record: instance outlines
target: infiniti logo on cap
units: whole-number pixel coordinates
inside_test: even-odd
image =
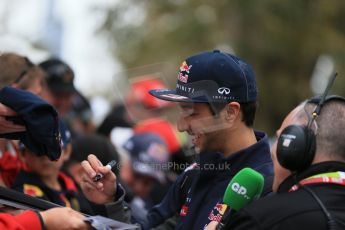
[[[222,87],[218,89],[218,93],[224,95],[225,94],[226,95],[230,94],[230,89],[225,87]]]

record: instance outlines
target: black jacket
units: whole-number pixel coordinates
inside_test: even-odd
[[[316,200],[307,190],[300,188],[296,191],[290,193],[289,190],[296,182],[308,177],[322,173],[340,171],[345,172],[345,164],[338,162],[325,162],[313,165],[296,177],[291,176],[284,181],[280,186],[277,194],[258,200],[242,209],[234,215],[231,221],[226,227],[226,229],[239,230],[239,229],[248,230],[279,230],[304,229],[323,230],[328,229],[328,220],[325,214]],[[339,224],[339,220],[345,223],[345,186],[341,185],[323,183],[321,184],[313,184],[307,185],[317,196],[322,202],[328,211],[337,223],[336,229],[345,229],[345,225]]]

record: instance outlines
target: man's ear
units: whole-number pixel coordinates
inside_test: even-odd
[[[225,114],[225,118],[227,122],[233,122],[237,119],[239,118],[240,114],[240,104],[237,102],[231,102],[226,105]]]

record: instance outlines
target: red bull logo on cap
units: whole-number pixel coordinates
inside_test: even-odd
[[[188,77],[188,75],[190,72],[190,68],[191,70],[192,65],[189,66],[186,62],[185,60],[180,66],[178,76],[177,75],[178,80],[182,82],[187,83],[189,75]]]

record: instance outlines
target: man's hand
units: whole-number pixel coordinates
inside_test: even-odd
[[[114,173],[107,167],[103,166],[96,156],[92,154],[90,154],[87,159],[82,162],[81,164],[84,170],[82,177],[81,187],[86,197],[91,201],[98,204],[104,204],[113,201],[116,190],[116,177]],[[104,177],[98,182],[94,182],[93,179],[98,172],[103,174]]]
[[[85,218],[81,213],[77,212],[70,208],[66,207],[61,207],[63,208],[54,208],[44,211],[40,212],[40,214],[44,222],[46,230],[85,230],[92,229],[90,225],[86,222],[84,220]]]
[[[1,103],[0,104],[0,134],[11,133],[17,132],[21,132],[25,131],[25,127],[20,125],[14,124],[13,122],[6,120],[6,118],[4,117],[11,116],[16,116],[17,114],[13,110]]]
[[[205,230],[215,230],[216,228],[219,223],[216,221],[212,221],[206,226]]]

